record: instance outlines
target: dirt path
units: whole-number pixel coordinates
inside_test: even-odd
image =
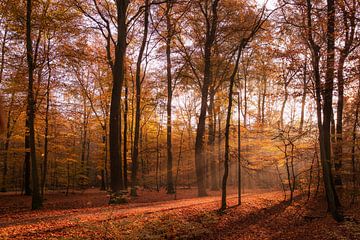
[[[34,234],[56,232],[81,225],[117,219],[124,219],[136,215],[145,215],[154,213],[165,212],[183,208],[188,209],[194,207],[199,208],[216,208],[220,201],[220,197],[209,197],[185,199],[168,201],[155,203],[135,203],[124,205],[110,206],[73,210],[55,210],[35,212],[31,212],[16,215],[16,217],[0,218],[0,238],[19,239],[29,237]],[[279,193],[273,193],[251,194],[244,194],[243,199],[244,203],[250,204],[256,200],[262,199],[266,200],[273,197]],[[235,202],[236,199],[236,195],[230,195],[229,198],[230,202]]]

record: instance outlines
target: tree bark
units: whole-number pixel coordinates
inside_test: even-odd
[[[87,171],[86,169],[87,167],[85,163],[86,153],[86,148],[88,125],[88,119],[86,98],[87,97],[83,96],[83,119],[82,126],[81,145],[81,168],[82,174],[87,175]]]
[[[1,192],[6,192],[7,190],[7,181],[8,163],[9,153],[10,141],[13,131],[11,128],[11,118],[12,110],[15,99],[15,92],[12,92],[10,105],[7,113],[6,134],[5,146],[4,151],[3,170],[2,185]]]
[[[261,124],[264,125],[265,123],[265,106],[267,90],[267,80],[266,76],[264,76],[263,81],[263,88],[262,99],[261,116]]]
[[[358,46],[353,46],[356,30],[357,23],[356,18],[356,9],[358,4],[357,1],[353,1],[348,4],[343,4],[339,6],[343,17],[344,37],[344,47],[340,49],[340,56],[338,61],[337,70],[337,84],[338,92],[337,111],[336,134],[336,143],[334,152],[335,174],[335,185],[340,186],[342,185],[341,171],[342,165],[343,141],[343,126],[342,122],[343,120],[344,98],[344,65],[347,58],[351,52]]]
[[[117,192],[124,189],[124,184],[123,180],[122,167],[120,152],[119,136],[121,136],[120,121],[120,98],[122,86],[124,79],[124,74],[126,49],[127,26],[126,21],[127,17],[126,16],[129,3],[129,0],[116,0],[117,18],[117,28],[118,32],[117,39],[117,44],[115,50],[115,59],[114,64],[112,68],[113,82],[111,98],[110,115],[109,138],[110,152],[111,188],[112,192]]]
[[[44,196],[44,192],[46,180],[48,164],[48,146],[49,126],[49,119],[50,99],[50,91],[51,73],[51,69],[49,56],[50,52],[47,53],[47,60],[48,74],[46,92],[46,100],[45,121],[44,142],[44,147],[43,168],[43,172],[41,182],[41,195]],[[51,49],[49,49],[50,45],[50,42],[49,40],[48,47],[48,51]]]
[[[36,157],[35,134],[34,124],[35,118],[35,107],[33,87],[33,81],[34,83],[33,75],[35,66],[33,56],[33,52],[31,34],[32,27],[31,22],[32,4],[32,0],[27,0],[26,11],[26,43],[28,71],[28,92],[27,105],[28,103],[27,112],[27,118],[29,130],[29,141],[31,162],[32,184],[32,210],[40,209],[42,206],[42,199],[40,193],[38,174],[37,161]]]
[[[280,116],[280,127],[283,128],[284,128],[284,117],[283,117],[285,109],[289,94],[288,91],[288,82],[285,78],[284,80],[285,81],[284,86],[284,99],[282,105]]]
[[[5,66],[5,60],[6,44],[7,36],[8,32],[8,28],[6,24],[4,31],[4,33],[1,46],[1,52],[0,69],[0,84],[2,81],[3,77],[3,73]]]
[[[128,124],[128,84],[126,79],[125,84],[125,90],[124,115],[124,125],[123,148],[123,154],[124,172],[124,186],[126,190],[128,187],[128,178],[127,173],[128,169],[127,162],[127,150],[128,152],[127,146],[127,142]]]
[[[209,150],[210,171],[211,185],[211,190],[214,191],[218,190],[217,166],[216,162],[215,153],[215,138],[216,128],[215,105],[215,90],[213,85],[212,84],[210,91],[210,100],[208,113],[209,115],[209,135],[208,140]]]
[[[352,203],[355,203],[356,193],[356,185],[357,181],[356,174],[357,176],[356,167],[356,158],[355,153],[356,155],[356,149],[357,133],[356,133],[359,120],[360,104],[360,64],[359,66],[359,83],[357,95],[357,100],[356,104],[355,117],[353,125],[352,140],[351,156],[352,170],[352,183],[353,187],[352,196]]]
[[[244,47],[243,42],[240,45],[237,50],[237,55],[235,63],[234,69],[230,78],[230,83],[228,93],[228,100],[227,115],[225,129],[225,155],[224,168],[224,172],[222,184],[222,195],[221,206],[220,210],[222,210],[222,211],[226,209],[226,199],[227,195],[226,193],[227,181],[229,170],[229,159],[230,149],[229,142],[230,128],[230,124],[232,108],[233,92],[233,88],[235,80],[235,77],[238,70],[238,67],[240,60],[242,48]]]
[[[206,23],[206,33],[204,49],[204,74],[203,85],[201,91],[201,103],[200,114],[196,133],[195,150],[195,165],[197,182],[198,190],[198,196],[206,196],[205,175],[204,143],[205,127],[207,107],[208,93],[209,87],[211,83],[211,57],[213,44],[215,40],[216,36],[217,20],[217,11],[219,0],[213,0],[211,6],[211,21],[207,20]]]
[[[302,132],[304,123],[304,119],[305,107],[307,92],[307,58],[305,58],[304,68],[303,75],[303,89],[301,101],[301,111],[300,124],[299,129],[300,127],[300,132]]]
[[[172,71],[171,54],[171,44],[173,33],[172,25],[170,16],[170,12],[172,8],[172,0],[167,0],[166,5],[166,25],[167,29],[166,42],[166,52],[167,68],[166,66],[167,72],[167,193],[172,194],[175,192],[173,180],[173,163],[172,142],[172,101],[173,89],[172,76],[171,69]]]
[[[143,37],[141,45],[138,56],[136,68],[136,103],[135,124],[134,137],[133,152],[132,161],[131,184],[131,196],[137,196],[136,186],[137,184],[137,173],[138,167],[139,147],[140,129],[141,111],[141,66],[143,55],[145,48],[147,40],[148,29],[150,8],[149,4],[149,0],[145,0],[144,28]]]
[[[323,171],[323,177],[329,210],[336,221],[342,221],[343,217],[339,212],[337,201],[337,197],[332,180],[331,169],[330,126],[332,110],[332,99],[334,67],[334,36],[335,6],[334,0],[327,0],[327,61],[325,83],[324,90],[321,86],[320,69],[320,48],[313,39],[312,26],[312,5],[310,0],[307,0],[307,38],[312,55],[312,61],[315,85],[315,90],[317,114],[318,125],[319,133],[320,155]],[[322,109],[321,94],[322,90],[324,93],[324,100],[323,107]],[[322,110],[324,119],[322,120]]]

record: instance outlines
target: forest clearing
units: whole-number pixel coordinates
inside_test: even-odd
[[[0,0],[0,239],[360,239],[360,0]]]

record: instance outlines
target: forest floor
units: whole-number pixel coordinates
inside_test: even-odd
[[[235,192],[230,192],[228,198],[229,208],[221,214],[217,211],[220,204],[220,192],[210,192],[209,196],[196,199],[196,189],[182,189],[178,191],[177,201],[174,195],[167,195],[163,190],[159,193],[155,191],[139,191],[139,197],[131,199],[128,204],[108,206],[108,197],[106,193],[94,189],[66,196],[62,193],[51,193],[46,196],[44,209],[37,211],[30,211],[31,198],[12,194],[0,194],[0,239],[360,239],[360,204],[357,203],[345,209],[346,221],[342,223],[336,223],[326,211],[326,205],[322,196],[309,201],[302,195],[298,194],[292,204],[283,201],[284,197],[282,192],[251,191],[243,195],[241,207],[236,206],[237,198]]]

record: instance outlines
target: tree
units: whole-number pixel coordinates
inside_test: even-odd
[[[117,21],[117,41],[115,49],[115,56],[114,63],[112,67],[113,78],[113,82],[111,98],[110,113],[109,135],[110,149],[111,188],[113,192],[117,192],[124,189],[122,169],[122,165],[120,151],[119,136],[121,136],[120,125],[120,98],[122,86],[124,79],[126,48],[127,25],[126,20],[127,9],[129,4],[129,0],[124,0],[122,1],[116,1]],[[109,43],[110,31],[108,26],[108,37],[107,48],[110,48]]]
[[[166,1],[166,25],[167,29],[166,34],[166,55],[167,65],[166,69],[167,73],[167,194],[171,194],[175,192],[173,180],[173,163],[172,142],[172,113],[171,115],[173,88],[172,74],[171,55],[171,44],[174,32],[171,20],[171,12],[173,4],[171,0]]]
[[[225,148],[224,173],[222,183],[222,197],[220,210],[222,211],[226,209],[226,201],[227,193],[226,195],[227,182],[229,167],[229,161],[230,147],[229,143],[230,135],[230,124],[232,108],[233,94],[233,88],[235,83],[235,79],[237,75],[241,56],[243,50],[246,46],[254,37],[256,33],[260,30],[262,26],[269,16],[264,18],[265,6],[260,10],[260,14],[256,15],[250,11],[249,18],[254,18],[253,23],[250,23],[249,26],[245,26],[245,30],[239,30],[237,29],[240,33],[243,32],[242,37],[238,39],[237,45],[235,49],[234,55],[236,56],[233,70],[229,80],[229,86],[227,94],[228,94],[228,101],[226,121],[225,130]]]
[[[139,146],[140,132],[141,110],[141,81],[142,83],[141,76],[141,65],[147,41],[148,33],[149,18],[150,10],[150,4],[149,0],[145,0],[144,19],[144,25],[143,36],[137,60],[136,67],[136,74],[135,78],[136,86],[136,105],[135,122],[134,137],[133,150],[132,161],[131,184],[131,196],[137,196],[136,186],[137,182],[138,159],[139,155]]]
[[[338,6],[341,10],[340,13],[342,17],[340,22],[344,30],[342,40],[342,45],[339,49],[339,56],[337,67],[337,86],[338,92],[336,126],[336,145],[334,151],[335,173],[335,185],[342,185],[341,174],[342,159],[343,137],[343,119],[344,97],[344,66],[346,61],[348,57],[356,48],[359,44],[355,40],[355,34],[358,22],[356,15],[360,6],[358,1],[354,1],[348,2],[347,0],[343,0],[338,2]]]
[[[211,82],[211,61],[212,49],[216,36],[217,20],[217,16],[218,6],[219,0],[212,0],[210,5],[211,9],[210,14],[206,7],[209,1],[206,1],[205,7],[199,2],[199,6],[203,14],[206,19],[206,32],[204,48],[204,73],[203,82],[201,90],[201,105],[199,118],[197,128],[196,134],[195,151],[195,165],[197,181],[198,189],[198,196],[206,196],[205,175],[204,167],[205,168],[204,144],[205,122],[206,118],[208,93]]]
[[[35,118],[35,107],[33,87],[34,78],[33,77],[34,67],[35,69],[34,63],[32,42],[31,33],[32,27],[31,22],[32,4],[32,0],[27,0],[26,9],[26,46],[28,69],[28,97],[27,118],[28,124],[30,153],[31,159],[31,163],[32,171],[31,169],[32,177],[32,209],[34,210],[38,209],[42,207],[42,198],[40,194],[40,189],[39,184],[37,163],[36,159],[35,136],[34,124]]]
[[[311,1],[307,0],[306,13],[307,24],[306,26],[308,46],[311,50],[313,70],[315,86],[316,102],[318,127],[319,131],[320,154],[323,170],[323,177],[327,200],[330,212],[337,221],[341,221],[343,218],[338,209],[339,203],[333,182],[331,170],[330,124],[332,111],[332,98],[334,69],[334,34],[335,12],[335,2],[332,0],[327,0],[327,61],[325,82],[324,89],[321,87],[320,68],[319,64],[320,62],[320,47],[314,40],[313,35],[312,6]],[[321,92],[324,92],[323,99],[323,105],[321,102]],[[323,121],[322,118],[322,113],[323,115]]]

